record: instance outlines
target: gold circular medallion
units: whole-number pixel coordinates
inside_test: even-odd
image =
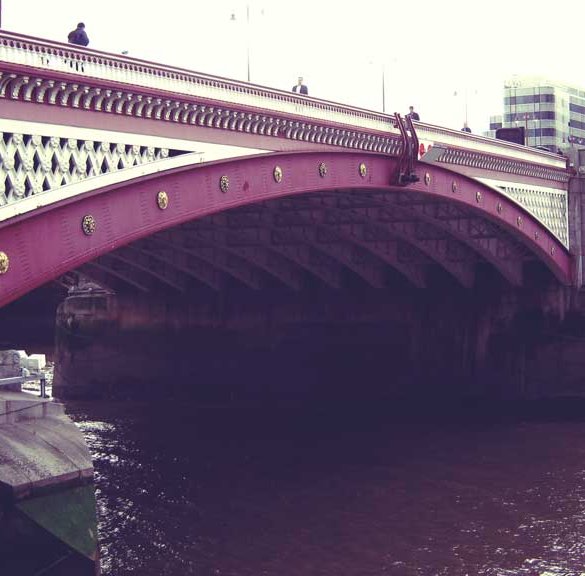
[[[226,175],[222,175],[220,179],[219,185],[221,192],[225,193],[228,191],[229,187],[229,177]]]
[[[85,234],[90,235],[94,233],[96,228],[96,222],[95,218],[91,215],[85,215],[82,220],[82,229]]]
[[[550,251],[551,255],[554,255],[556,250],[556,248],[553,244],[553,246],[551,246]]]
[[[4,274],[8,271],[9,267],[9,259],[8,255],[4,252],[0,250],[0,274]]]
[[[424,177],[424,181],[427,186],[430,184],[431,180],[431,176],[429,172],[426,172]]]
[[[274,167],[273,173],[273,177],[275,181],[275,182],[280,183],[282,180],[283,176],[283,172],[281,167],[277,165],[277,166]]]
[[[359,173],[362,178],[364,178],[367,174],[367,168],[366,164],[362,162],[359,166]]]
[[[535,231],[534,234],[534,238],[537,242],[539,240],[540,236],[539,231]]]
[[[318,170],[321,177],[325,177],[328,171],[327,166],[324,162],[320,162]]]
[[[520,227],[522,226],[523,220],[522,222],[522,218],[523,217],[519,216],[517,218],[517,226]]]
[[[162,210],[165,210],[168,206],[169,202],[169,198],[167,192],[165,191],[159,191],[157,194],[157,203],[158,207]]]
[[[458,186],[456,181],[453,181],[452,184],[452,192],[455,193],[457,192]]]
[[[497,211],[500,215],[502,213],[503,207],[501,202],[498,202],[497,207]]]
[[[478,203],[482,202],[481,201],[482,196],[481,191],[477,191],[476,194],[476,202]]]

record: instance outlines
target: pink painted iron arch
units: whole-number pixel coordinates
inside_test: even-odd
[[[126,171],[126,179],[110,185],[96,177],[94,188],[75,195],[71,186],[68,197],[0,222],[0,307],[67,272],[86,265],[105,283],[112,276],[147,292],[155,282],[180,291],[192,279],[221,290],[223,275],[230,275],[251,289],[260,289],[267,275],[292,289],[301,289],[307,274],[335,289],[341,287],[348,272],[372,286],[385,286],[389,266],[417,285],[425,286],[425,267],[437,264],[464,286],[472,285],[476,263],[490,263],[514,284],[522,283],[522,264],[527,258],[541,261],[561,283],[571,283],[571,261],[569,251],[544,225],[508,197],[485,185],[437,166],[416,165],[419,181],[402,187],[396,184],[397,159],[366,152],[302,152],[269,154],[173,167],[145,176],[140,176],[140,167]],[[232,267],[225,254],[233,256],[240,264]],[[153,257],[161,266],[152,267]]]

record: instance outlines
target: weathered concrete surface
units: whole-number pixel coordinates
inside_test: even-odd
[[[52,489],[91,482],[93,475],[93,468],[91,456],[80,431],[66,416],[62,405],[46,399],[37,398],[25,393],[4,391],[0,390],[0,489],[4,499],[19,500]]]
[[[80,430],[66,417],[63,405],[22,392],[14,392],[0,389],[0,552],[0,574],[20,575],[41,574],[74,574],[78,576],[94,576],[99,573],[97,524],[92,461]]]
[[[1,385],[0,393],[0,574],[20,575],[45,574],[74,574],[78,576],[94,576],[99,573],[96,511],[92,459],[81,432],[65,414],[63,405]],[[45,366],[45,355],[28,355],[22,350],[2,350],[0,354],[0,378],[20,377],[28,370],[37,371]],[[19,383],[10,387],[20,389]]]

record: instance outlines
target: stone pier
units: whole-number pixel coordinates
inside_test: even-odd
[[[430,288],[418,291],[403,283],[390,290],[335,291],[294,294],[238,294],[228,297],[178,299],[130,298],[97,290],[74,293],[58,307],[54,391],[57,397],[99,397],[132,398],[191,396],[196,399],[223,401],[241,397],[288,398],[303,394],[318,397],[465,395],[528,396],[585,394],[585,381],[579,357],[585,350],[585,320],[577,292],[559,286],[538,268],[530,272],[525,288],[513,289],[487,271],[473,290],[464,290],[439,277]]]

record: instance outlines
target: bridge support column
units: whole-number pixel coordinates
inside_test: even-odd
[[[117,300],[115,296],[101,289],[91,290],[74,293],[64,300],[57,309],[55,344],[55,367],[53,385],[53,395],[57,398],[82,398],[102,396],[111,374],[114,350],[111,345],[118,331],[118,319]]]
[[[577,289],[582,289],[584,282],[584,264],[583,259],[585,251],[583,245],[585,238],[585,220],[583,216],[585,213],[585,178],[581,175],[580,171],[585,168],[585,151],[581,150],[575,156],[573,164],[577,166],[579,175],[572,178],[569,183],[568,205],[569,239],[570,247],[574,260],[573,274],[574,284]]]
[[[487,308],[477,328],[476,368],[474,381],[479,388],[493,395],[511,398],[533,398],[557,396],[585,396],[585,317],[576,306],[576,292],[573,288],[565,287],[552,283],[548,285],[527,282],[528,288],[509,291],[503,294],[499,303]]]

